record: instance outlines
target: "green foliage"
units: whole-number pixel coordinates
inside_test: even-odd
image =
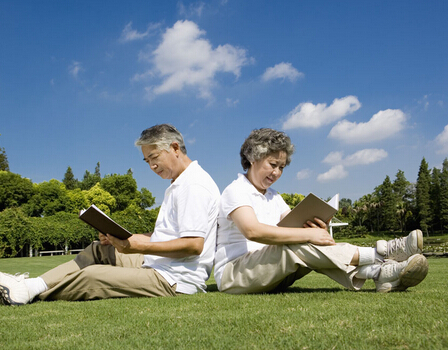
[[[101,181],[101,176],[99,170],[99,163],[97,163],[94,174],[91,174],[87,169],[80,184],[82,190],[88,190],[92,188],[94,186]]]
[[[24,246],[27,242],[31,228],[31,224],[29,219],[20,208],[9,208],[0,212],[0,257],[11,257],[16,255]]]
[[[141,207],[132,204],[125,209],[125,210],[113,213],[112,218],[118,223],[133,233],[148,233],[153,232],[158,213],[160,208],[149,210],[142,209]]]
[[[9,165],[5,149],[2,147],[0,147],[0,171],[9,171]]]
[[[101,181],[100,184],[101,188],[110,193],[116,200],[116,206],[115,210],[120,211],[125,209],[136,199],[138,195],[137,188],[137,184],[134,178],[130,175],[123,175],[114,174],[110,175],[106,175]]]
[[[284,200],[289,206],[292,209],[305,198],[305,196],[301,194],[293,193],[295,194],[287,194],[283,193],[281,195]]]
[[[32,182],[28,179],[22,178],[20,175],[5,171],[0,170],[0,211],[12,207],[17,207],[28,202],[30,198],[34,195],[35,191]]]
[[[396,198],[393,193],[393,188],[389,176],[386,177],[381,186],[379,186],[378,196],[381,204],[382,230],[394,230],[396,225],[395,224],[396,214],[395,210],[396,206]]]
[[[430,174],[426,160],[423,158],[419,169],[416,187],[417,210],[419,223],[422,231],[428,234],[429,223],[430,217]]]
[[[85,191],[85,197],[89,206],[94,203],[97,207],[108,215],[115,209],[116,205],[116,199],[108,192],[102,188],[98,182],[97,184],[87,191]]]
[[[67,211],[70,205],[65,185],[57,180],[53,179],[52,180],[35,185],[35,194],[24,207],[29,216],[50,216],[62,211]]]
[[[68,210],[66,211],[72,213],[77,214],[80,210],[89,207],[89,203],[86,197],[87,191],[82,191],[81,189],[77,188],[76,189],[67,191],[67,195],[69,199]]]
[[[62,181],[65,186],[67,190],[73,190],[79,187],[80,187],[79,181],[75,178],[71,167],[69,166],[64,176],[63,181]]]
[[[440,220],[442,232],[448,232],[448,159],[444,159],[442,171],[440,177]]]

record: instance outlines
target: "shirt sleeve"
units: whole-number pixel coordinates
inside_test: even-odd
[[[229,215],[236,209],[243,206],[248,206],[253,208],[253,203],[252,203],[250,194],[246,191],[240,186],[236,186],[236,184],[232,184],[227,187],[222,194],[221,199],[221,206],[224,216],[229,219]]]
[[[208,231],[208,227],[213,206],[216,205],[215,200],[210,192],[202,186],[197,184],[186,186],[179,193],[176,199],[177,213],[177,218],[178,230],[180,237],[204,237]]]

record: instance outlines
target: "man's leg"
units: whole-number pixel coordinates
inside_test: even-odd
[[[176,285],[171,286],[155,269],[148,268],[123,267],[97,264],[86,267],[73,273],[65,278],[59,283],[47,291],[39,295],[40,300],[85,300],[102,299],[124,297],[143,297],[176,296]]]
[[[97,264],[116,265],[116,249],[111,245],[102,245],[98,242],[93,242],[75,257],[75,259],[66,263],[60,265],[48,271],[40,276],[49,288],[50,289],[56,285],[66,277],[88,266]]]

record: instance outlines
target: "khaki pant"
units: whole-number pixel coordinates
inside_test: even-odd
[[[283,291],[289,286],[313,270],[326,275],[347,288],[354,290],[360,289],[366,280],[356,279],[357,267],[349,265],[358,247],[345,243],[340,243],[334,246],[318,246],[311,244],[281,245],[269,245],[259,250],[248,253],[226,264],[221,280],[220,290],[227,293],[236,294],[272,292]]]
[[[142,268],[144,256],[139,254],[122,254],[117,252],[113,246],[103,246],[98,242],[94,242],[83,251],[73,260],[56,267],[41,276],[50,289],[38,296],[39,300],[86,300],[125,297],[143,297],[176,296],[176,285],[171,286],[156,270],[149,268]]]

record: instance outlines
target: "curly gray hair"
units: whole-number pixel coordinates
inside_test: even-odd
[[[288,135],[283,132],[268,128],[260,128],[252,131],[250,135],[246,139],[243,144],[240,151],[241,163],[244,170],[246,170],[250,168],[252,162],[260,160],[273,153],[281,151],[285,152],[287,156],[286,165],[289,165],[291,161],[291,157],[294,152],[294,147]]]

